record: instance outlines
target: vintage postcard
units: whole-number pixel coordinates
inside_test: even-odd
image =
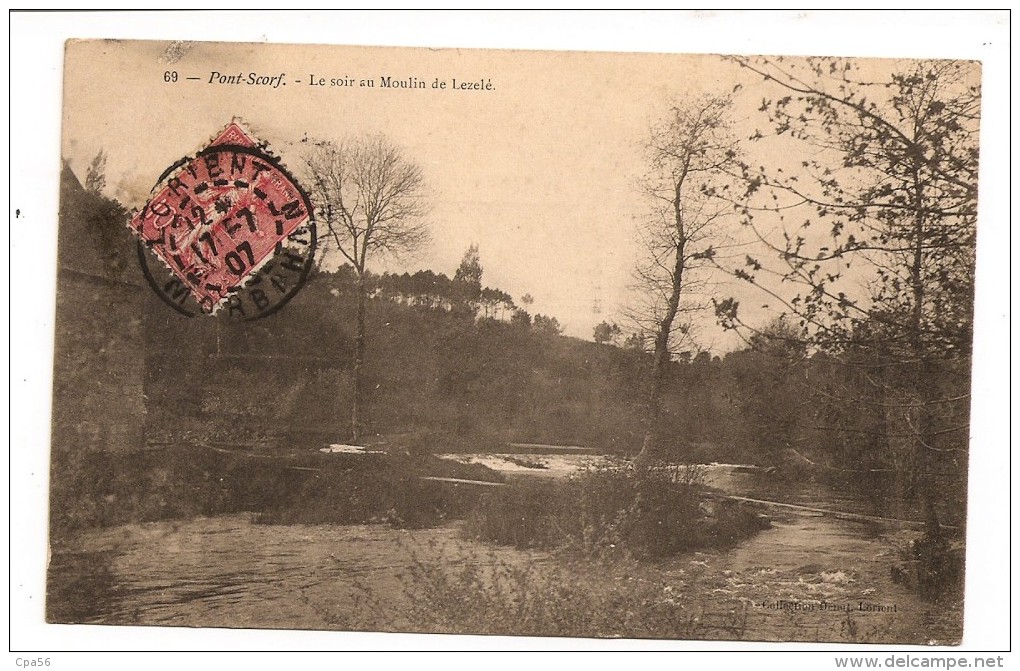
[[[72,40],[65,43],[46,612],[49,623],[722,641],[959,645],[964,636],[967,505],[983,64],[971,60],[479,50],[131,40]]]

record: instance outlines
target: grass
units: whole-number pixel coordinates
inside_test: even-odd
[[[503,561],[488,563],[469,561],[452,571],[442,565],[417,562],[407,579],[405,593],[410,606],[409,617],[423,631],[439,633],[478,633],[502,635],[593,637],[691,638],[704,636],[704,613],[676,599],[664,584],[628,578],[621,573],[607,580],[605,575],[586,564],[576,565],[543,564],[535,561],[513,564]]]
[[[431,544],[412,550],[411,566],[400,578],[402,589],[396,601],[367,584],[354,580],[355,593],[344,607],[325,608],[304,597],[328,627],[349,630],[400,631],[426,633],[619,638],[659,638],[680,639],[707,638],[742,639],[747,631],[749,611],[745,604],[735,602],[708,611],[687,594],[700,588],[694,580],[681,590],[634,560],[603,562],[552,557],[491,548],[486,552],[464,550],[464,546],[441,547]]]

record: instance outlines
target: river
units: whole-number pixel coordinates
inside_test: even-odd
[[[548,554],[493,547],[460,538],[455,524],[410,532],[381,525],[255,525],[248,514],[127,525],[83,532],[62,546],[52,548],[48,618],[57,622],[208,627],[421,630],[421,624],[403,614],[415,566],[440,566],[449,571],[469,563],[510,566],[555,563]],[[728,550],[686,554],[651,566],[621,568],[616,580],[638,580],[662,585],[663,599],[678,595],[695,600],[691,611],[707,621],[726,613],[726,630],[701,629],[695,637],[777,641],[817,641],[951,644],[960,641],[963,605],[957,601],[930,603],[891,581],[890,568],[898,553],[916,533],[894,525],[841,519],[798,509],[772,509],[772,527]],[[728,493],[743,496],[776,495],[754,484],[757,479],[728,465],[708,468],[705,479]],[[520,478],[529,470],[546,476],[561,475],[590,457],[543,457],[550,468],[534,468],[507,461]],[[864,509],[838,495],[814,488],[799,495],[798,502],[856,512]]]

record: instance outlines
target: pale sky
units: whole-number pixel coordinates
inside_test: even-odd
[[[651,124],[667,112],[670,101],[697,95],[735,92],[732,113],[735,137],[746,138],[759,128],[769,134],[767,121],[756,111],[763,97],[785,95],[727,60],[711,55],[345,47],[200,42],[180,43],[107,40],[69,43],[65,65],[63,153],[81,178],[98,150],[107,151],[107,192],[131,208],[142,207],[156,178],[175,161],[202,148],[235,117],[257,138],[266,142],[300,180],[308,147],[301,139],[338,139],[346,135],[382,132],[422,166],[432,205],[428,221],[434,242],[413,259],[396,263],[382,259],[368,262],[372,270],[414,271],[425,267],[451,276],[469,245],[478,244],[485,285],[505,290],[518,302],[527,293],[536,299],[530,311],[557,317],[567,335],[591,339],[594,326],[604,319],[628,328],[627,308],[634,305],[633,270],[642,254],[636,229],[650,208],[637,183],[647,167],[641,148]],[[759,290],[718,274],[714,297],[740,299],[742,320],[757,327],[778,313],[779,304]],[[745,144],[751,164],[798,166],[805,148],[785,139]],[[707,313],[697,319],[697,348],[721,353],[743,344]],[[767,254],[754,246],[752,235],[733,218],[722,222],[724,242],[749,244],[738,253]],[[861,63],[877,80],[886,79],[896,61],[872,59]],[[407,89],[383,85],[386,78],[407,83]],[[484,89],[453,89],[461,81]]]
[[[452,275],[468,245],[479,245],[485,284],[509,292],[517,300],[527,292],[536,299],[531,311],[556,316],[567,334],[591,339],[593,326],[604,319],[622,322],[637,255],[635,223],[648,210],[636,184],[644,168],[640,146],[652,121],[667,109],[670,98],[703,92],[729,92],[737,81],[752,89],[755,81],[721,58],[711,56],[363,48],[194,43],[182,47],[179,61],[167,62],[168,43],[106,41],[69,44],[65,79],[64,154],[80,177],[100,148],[108,152],[107,192],[131,207],[141,207],[158,174],[181,156],[197,151],[236,115],[257,138],[264,140],[300,178],[304,136],[325,139],[370,132],[383,132],[422,165],[432,197],[433,244],[412,262],[373,266],[404,271],[425,267]],[[208,83],[213,74],[283,76],[283,86]],[[452,86],[452,80],[491,82],[492,91],[433,89],[436,78]],[[383,76],[425,82],[426,90],[380,87]],[[375,79],[376,88],[328,85],[333,78]],[[704,346],[726,349],[726,344],[709,323]],[[325,78],[328,86],[310,86],[312,76]],[[178,82],[165,83],[165,73],[177,71]]]

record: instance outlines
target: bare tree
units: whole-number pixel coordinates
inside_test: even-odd
[[[363,420],[362,370],[364,365],[366,336],[366,273],[368,260],[389,256],[401,256],[421,249],[429,240],[429,232],[423,220],[428,208],[424,179],[420,167],[405,157],[402,151],[381,134],[335,141],[319,142],[305,161],[313,189],[318,219],[323,224],[324,252],[334,248],[354,269],[358,280],[357,319],[353,368],[353,395],[351,417],[351,434],[353,442],[360,439]]]
[[[692,313],[705,307],[703,297],[708,284],[708,271],[721,243],[719,224],[729,208],[712,195],[714,184],[737,164],[737,145],[730,133],[727,111],[731,104],[728,96],[706,96],[686,100],[672,107],[666,117],[652,127],[646,145],[649,169],[641,186],[652,205],[650,214],[640,227],[639,234],[645,253],[636,270],[640,297],[630,316],[649,334],[653,347],[653,364],[648,394],[645,438],[637,463],[642,466],[664,455],[660,426],[662,410],[661,395],[673,349],[692,336]]]

